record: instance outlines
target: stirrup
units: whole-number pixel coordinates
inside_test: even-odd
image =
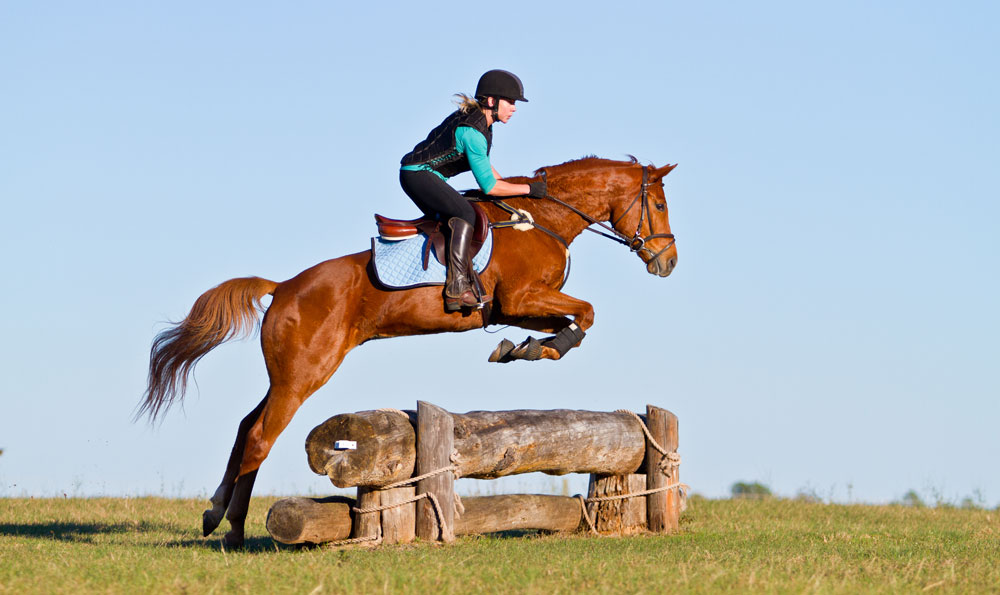
[[[488,303],[493,300],[493,296],[488,294],[487,293],[485,286],[482,282],[479,273],[470,262],[469,269],[469,275],[473,293],[477,301],[477,308],[483,308]]]

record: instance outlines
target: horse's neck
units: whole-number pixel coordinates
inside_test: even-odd
[[[559,184],[551,191],[553,196],[570,205],[594,219],[603,222],[609,219],[611,211],[611,205],[606,194],[595,190],[599,186],[607,184],[604,179],[595,175],[589,183],[576,183],[564,186]],[[529,207],[538,223],[557,233],[567,241],[571,242],[590,225],[590,222],[566,207],[553,201],[541,200],[537,209]]]

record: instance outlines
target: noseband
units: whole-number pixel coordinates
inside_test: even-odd
[[[609,226],[597,220],[573,206],[547,193],[545,198],[561,205],[574,212],[590,224],[599,226],[612,233],[605,233],[588,226],[586,229],[615,241],[628,247],[633,252],[639,253],[644,252],[650,256],[650,261],[654,260],[675,244],[674,234],[668,233],[655,234],[652,226],[652,219],[649,214],[648,187],[649,189],[648,167],[642,166],[642,181],[640,190],[622,214]],[[631,238],[614,228],[631,210],[638,202],[640,206],[640,217],[636,230]],[[671,240],[662,249],[655,253],[645,246],[648,240],[663,238]],[[645,219],[649,219],[650,235],[641,236],[641,229]],[[539,172],[547,187],[547,177],[545,169]]]

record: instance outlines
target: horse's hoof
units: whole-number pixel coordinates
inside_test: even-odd
[[[506,358],[516,346],[510,341],[506,339],[503,339],[494,350],[489,357],[488,361],[494,363],[506,363],[512,361]]]
[[[223,544],[226,549],[233,550],[242,549],[244,543],[244,539],[242,535],[239,535],[232,531],[230,531],[223,537]]]
[[[529,336],[526,340],[512,350],[508,355],[511,360],[517,359],[531,361],[540,359],[543,351],[543,346],[539,341]]]
[[[216,528],[220,525],[223,515],[222,513],[214,514],[214,509],[210,509],[203,512],[203,535],[207,537],[209,535],[214,532]]]

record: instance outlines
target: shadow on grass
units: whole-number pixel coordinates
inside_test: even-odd
[[[502,531],[486,534],[485,537],[496,539],[519,539],[541,537],[546,535],[555,534],[554,532],[547,532],[542,530],[530,529],[518,529],[512,530]]]
[[[295,544],[282,544],[265,535],[246,538],[243,548],[235,552],[248,554],[265,553],[309,551],[328,549],[338,549],[328,544],[315,544],[311,543]],[[509,539],[529,539],[541,537],[552,533],[539,530],[526,529],[498,532],[485,535],[471,536],[466,536],[460,539],[475,539],[479,538],[508,540]],[[170,547],[181,547],[223,551],[221,536],[207,539],[188,539],[166,545]],[[426,546],[435,544],[419,543],[409,545]],[[233,550],[226,549],[226,553],[234,553]],[[352,548],[357,546],[347,546]]]
[[[93,536],[113,534],[128,534],[138,532],[178,533],[177,528],[166,523],[143,521],[133,522],[101,523],[48,522],[36,523],[0,523],[0,536],[44,538],[62,541],[93,541]]]
[[[186,548],[207,551],[253,554],[257,553],[290,552],[327,547],[322,544],[283,545],[276,542],[269,536],[253,536],[247,537],[242,548],[237,550],[223,548],[223,532],[207,538],[198,537],[189,529],[163,522],[135,521],[131,522],[103,523],[46,522],[38,523],[0,523],[0,536],[35,538],[65,542],[93,544],[98,541],[96,537],[104,535],[132,535],[138,537],[133,545],[140,547],[169,548]],[[529,539],[544,536],[549,532],[534,530],[512,530],[483,535],[478,538],[497,539]]]
[[[91,544],[96,543],[96,537],[110,535],[136,535],[147,534],[151,539],[146,541],[141,536],[134,545],[161,548],[191,548],[207,550],[223,551],[221,536],[208,538],[191,537],[196,534],[193,530],[162,522],[136,521],[134,522],[102,523],[47,522],[35,523],[0,523],[0,537],[18,537]],[[276,550],[275,543],[269,536],[247,537],[241,552],[249,553],[272,552]]]
[[[251,554],[256,553],[271,553],[292,549],[288,546],[279,546],[270,537],[264,536],[247,537],[242,548],[235,550],[223,547],[223,538],[219,535],[206,538],[186,539],[160,545],[166,547],[186,548],[217,551],[218,552]]]

